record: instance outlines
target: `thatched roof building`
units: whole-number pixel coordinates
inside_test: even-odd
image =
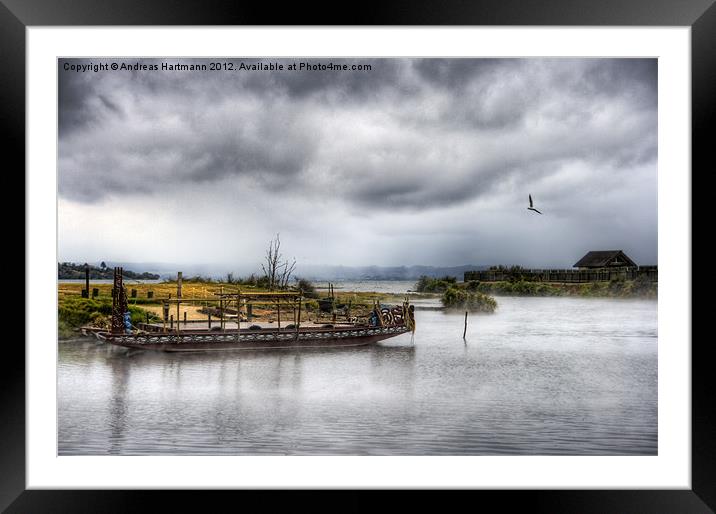
[[[588,269],[593,268],[618,267],[635,267],[638,265],[621,250],[608,250],[606,251],[590,251],[572,266],[578,268],[584,268]]]

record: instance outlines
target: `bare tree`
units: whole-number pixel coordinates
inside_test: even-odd
[[[296,262],[295,257],[292,262],[284,261],[282,267],[279,281],[279,285],[281,289],[286,289],[290,280],[292,274],[295,268]]]
[[[261,265],[264,273],[268,281],[268,285],[270,289],[274,289],[278,288],[283,289],[287,287],[296,264],[295,257],[291,262],[283,259],[283,255],[280,252],[280,238],[278,233],[275,239],[271,240],[265,255],[265,262]]]

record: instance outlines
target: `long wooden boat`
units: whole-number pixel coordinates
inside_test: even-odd
[[[399,306],[382,306],[376,303],[367,319],[328,323],[301,323],[301,307],[304,299],[301,291],[288,291],[260,293],[222,292],[210,300],[219,304],[220,312],[230,311],[237,313],[232,321],[225,320],[223,316],[213,325],[210,313],[206,322],[199,320],[181,325],[178,314],[180,304],[206,302],[210,299],[164,299],[164,318],[162,323],[143,323],[136,327],[130,323],[126,294],[122,281],[122,268],[116,268],[113,291],[112,325],[110,330],[86,328],[83,332],[93,334],[99,339],[121,347],[165,351],[201,351],[336,347],[368,345],[415,330],[414,309],[407,299]],[[273,306],[279,311],[278,324],[257,322],[252,324],[251,308],[256,305]],[[281,307],[286,314],[288,308],[294,308],[293,323],[281,328]],[[176,322],[167,323],[168,313],[171,306],[176,306],[177,312]],[[242,318],[250,325],[242,328]]]

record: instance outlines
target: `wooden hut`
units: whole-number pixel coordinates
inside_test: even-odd
[[[608,250],[604,251],[590,251],[572,266],[581,269],[609,268],[614,267],[635,267],[638,265],[621,250]]]

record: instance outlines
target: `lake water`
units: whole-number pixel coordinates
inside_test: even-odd
[[[394,280],[367,280],[353,281],[331,282],[334,286],[335,293],[339,293],[344,291],[363,292],[371,292],[375,291],[384,293],[399,294],[405,293],[414,289],[418,279],[410,281]],[[327,290],[329,282],[323,281],[315,281],[314,284],[321,293]]]
[[[466,341],[462,341],[464,314],[425,309],[416,310],[417,329],[413,338],[405,334],[370,347],[358,348],[176,354],[132,351],[88,341],[59,343],[58,382],[59,455],[115,454],[130,455],[184,454],[189,455],[565,455],[655,455],[657,451],[657,303],[653,301],[598,299],[498,297],[499,307],[495,315],[470,315]],[[418,307],[438,306],[437,300],[420,300]]]

